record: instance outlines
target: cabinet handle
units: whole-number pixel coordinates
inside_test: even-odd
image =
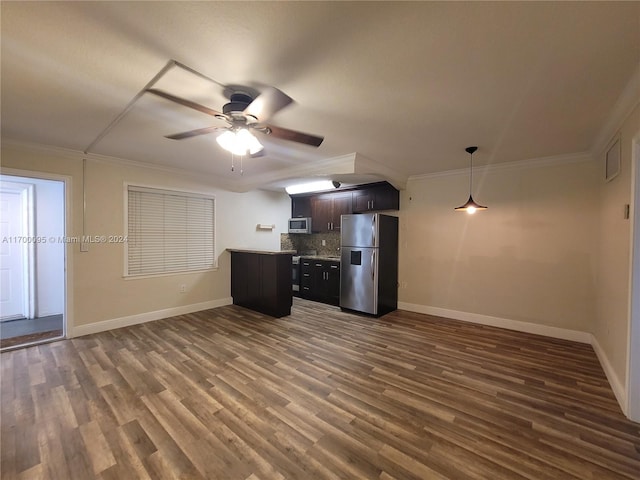
[[[339,268],[338,267],[337,265],[331,265],[330,268],[335,269]]]

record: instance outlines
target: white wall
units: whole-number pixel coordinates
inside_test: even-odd
[[[62,314],[64,310],[64,244],[60,242],[48,242],[35,245],[36,264],[35,268],[36,282],[36,317],[41,317]],[[29,181],[35,185],[35,236],[49,239],[52,237],[57,239],[64,236],[64,184],[60,182],[31,179]]]
[[[509,327],[518,322],[531,326],[530,330],[584,340],[589,337],[579,332],[589,332],[594,328],[597,203],[596,164],[589,156],[569,158],[479,169],[474,175],[474,199],[490,209],[471,215],[453,210],[468,198],[469,170],[409,179],[407,190],[402,193],[399,301],[404,308]]]
[[[623,402],[629,358],[630,310],[630,273],[631,221],[624,216],[625,205],[632,204],[631,178],[632,140],[640,131],[640,106],[636,106],[635,110],[623,122],[617,134],[621,141],[621,161],[620,174],[609,182],[604,182],[604,151],[600,153],[598,160],[599,210],[598,247],[596,313],[594,335],[599,355],[619,400]]]

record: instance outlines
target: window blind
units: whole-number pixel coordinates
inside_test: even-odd
[[[178,192],[133,186],[128,186],[128,215],[127,270],[126,274],[132,276],[184,272],[215,268],[215,198],[184,192]]]

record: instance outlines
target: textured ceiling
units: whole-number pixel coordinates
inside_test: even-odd
[[[237,189],[282,186],[296,178],[321,174],[356,181],[373,173],[402,182],[407,176],[455,169],[468,165],[464,147],[477,144],[476,164],[500,163],[590,151],[613,106],[638,67],[640,56],[640,2],[86,2],[1,2],[2,140],[43,144],[104,155],[193,171]],[[180,67],[171,67],[155,86],[220,111],[225,102],[224,85],[276,86],[297,102],[276,114],[269,123],[326,137],[318,149],[262,136],[267,156],[244,160],[244,173],[232,172],[230,155],[218,148],[214,134],[174,142],[163,135],[222,123],[214,118],[145,93],[103,138],[98,138],[127,105],[173,58],[215,81],[206,80]]]

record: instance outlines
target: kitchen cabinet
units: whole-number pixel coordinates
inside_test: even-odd
[[[340,215],[352,213],[352,191],[347,192],[339,192],[322,194],[311,197],[311,205],[312,229],[313,233],[340,232]]]
[[[292,212],[292,218],[312,217],[312,233],[340,232],[340,218],[342,214],[363,213],[372,211],[393,210],[399,210],[399,191],[387,182],[379,182],[371,184],[362,185],[330,192],[291,196]]]
[[[312,216],[311,205],[311,196],[307,195],[308,196],[301,196],[291,197],[292,207],[292,218],[299,218],[310,217]]]
[[[370,184],[362,185],[336,191],[313,194],[299,194],[291,197],[292,213],[291,218],[312,217],[313,233],[340,232],[340,218],[341,214],[362,213],[371,211],[394,210],[399,210],[399,191],[387,182],[378,182]]]
[[[231,292],[234,304],[241,306],[275,317],[290,315],[292,303],[292,282],[291,278],[292,254],[277,252],[259,252],[236,250],[231,250]]]
[[[353,191],[353,213],[362,213],[371,211],[390,210],[399,210],[399,191],[386,182],[382,182],[359,189]]]
[[[339,305],[340,285],[340,261],[316,259],[304,257],[300,259],[301,267],[301,296],[304,298],[334,305]]]

